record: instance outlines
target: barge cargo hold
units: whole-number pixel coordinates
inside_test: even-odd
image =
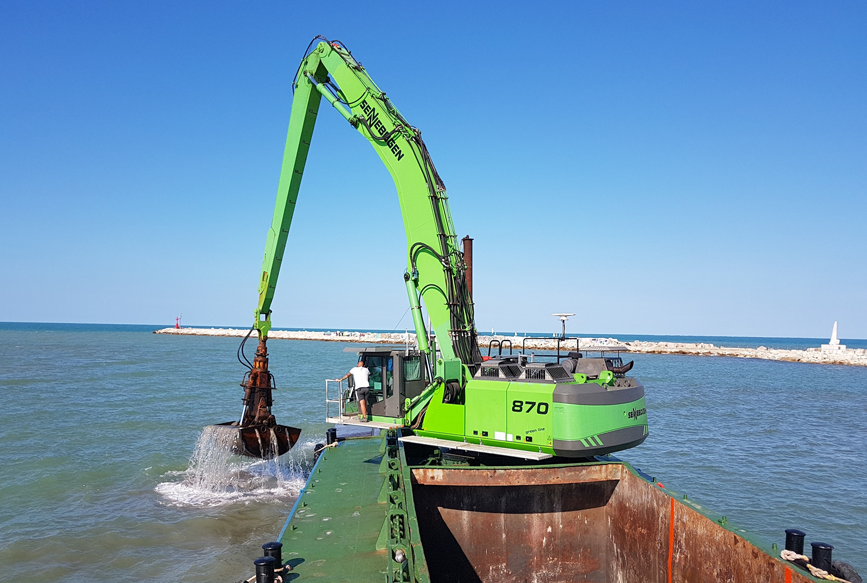
[[[304,581],[493,582],[583,582],[654,583],[727,581],[735,583],[817,581],[794,565],[778,558],[778,550],[755,539],[684,497],[676,494],[625,462],[607,455],[582,463],[525,463],[498,457],[457,455],[403,441],[400,428],[376,437],[347,437],[324,449],[281,534],[283,558],[293,570],[283,580]]]

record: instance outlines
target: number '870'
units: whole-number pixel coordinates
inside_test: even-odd
[[[544,415],[548,413],[549,405],[545,402],[524,401],[518,400],[514,400],[512,403],[512,412],[522,413],[531,413],[535,408],[535,412],[539,414]]]

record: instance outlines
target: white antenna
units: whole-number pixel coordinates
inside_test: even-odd
[[[562,323],[562,330],[561,339],[566,339],[566,322],[568,318],[576,315],[573,313],[556,313],[552,316],[559,318]]]

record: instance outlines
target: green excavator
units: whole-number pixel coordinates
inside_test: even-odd
[[[236,452],[257,458],[284,454],[297,440],[301,430],[277,424],[271,410],[274,379],[268,369],[267,339],[272,323],[272,303],[322,97],[374,148],[395,182],[407,240],[407,267],[403,277],[413,318],[417,344],[412,350],[375,347],[358,350],[372,372],[369,409],[372,426],[405,427],[403,439],[426,445],[473,450],[538,460],[558,456],[585,458],[634,447],[646,439],[648,431],[643,384],[627,375],[619,359],[587,357],[577,349],[564,355],[558,350],[550,362],[541,362],[525,351],[482,357],[479,347],[465,257],[459,246],[444,186],[418,129],[410,125],[343,43],[319,37],[312,41],[297,70],[291,114],[272,224],[268,233],[253,327],[259,338],[256,356],[244,378],[244,408],[240,420],[221,425],[237,432]],[[345,419],[342,396],[339,421]],[[425,326],[424,310],[431,330]]]

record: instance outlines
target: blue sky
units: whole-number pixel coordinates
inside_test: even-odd
[[[556,3],[20,2],[0,3],[0,320],[171,324],[179,311],[188,325],[249,325],[255,307],[258,276],[273,205],[291,101],[291,81],[304,48],[316,33],[344,41],[412,124],[419,126],[449,191],[457,231],[475,237],[475,296],[479,329],[554,331],[553,312],[576,312],[572,332],[824,337],[838,319],[842,338],[867,338],[867,237],[867,7],[859,2],[580,2]],[[405,242],[393,183],[372,149],[338,114],[326,110],[319,120],[294,222],[274,309],[276,327],[393,328],[407,309],[403,281]]]

